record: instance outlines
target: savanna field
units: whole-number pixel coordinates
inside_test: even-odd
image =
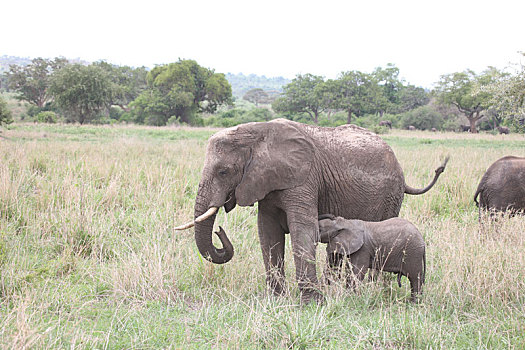
[[[174,231],[174,227],[193,219],[193,207],[207,140],[218,129],[158,128],[131,126],[90,126],[15,124],[0,133],[0,344],[1,348],[72,349],[172,348],[177,349],[260,349],[525,349],[525,216],[478,222],[478,211],[472,199],[481,176],[494,161],[505,155],[525,156],[525,137],[517,134],[499,135],[394,130],[381,136],[390,144],[403,168],[407,184],[424,188],[446,156],[452,157],[435,187],[422,196],[405,196],[400,216],[412,221],[423,234],[427,247],[427,273],[420,304],[409,303],[409,282],[405,277],[399,289],[395,276],[384,273],[377,281],[364,283],[354,293],[337,284],[323,287],[326,304],[300,306],[290,243],[287,236],[286,274],[289,294],[279,299],[266,294],[264,266],[257,236],[256,207],[236,208],[227,215],[221,209],[215,224],[224,227],[235,249],[235,257],[226,265],[214,265],[202,259],[196,247],[192,230]],[[325,266],[324,245],[317,246],[318,277]]]

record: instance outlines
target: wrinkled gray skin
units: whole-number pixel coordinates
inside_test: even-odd
[[[513,213],[525,210],[525,158],[513,156],[506,156],[493,163],[487,170],[481,179],[474,197],[474,201],[479,208],[481,215],[481,210],[506,211]]]
[[[327,268],[326,275],[329,280],[334,277],[340,278],[343,262],[346,261],[347,279],[347,286],[354,286],[352,272],[358,280],[362,281],[368,269],[397,273],[399,286],[401,276],[405,276],[410,280],[412,301],[416,301],[417,295],[421,293],[421,287],[425,280],[425,269],[426,261],[424,240],[417,228],[407,220],[400,218],[393,218],[379,222],[370,222],[359,220],[350,220],[330,215],[321,215],[319,223],[321,243],[327,243]]]
[[[325,128],[302,124],[278,118],[270,122],[245,124],[223,130],[211,137],[208,144],[203,171],[196,198],[194,214],[196,218],[212,207],[224,207],[227,213],[237,205],[250,206],[258,201],[258,233],[269,287],[276,296],[284,292],[284,261],[285,233],[290,233],[298,282],[303,302],[324,300],[318,289],[315,262],[316,245],[319,240],[318,213],[331,213],[340,216],[371,221],[378,221],[397,216],[400,210],[404,194],[422,194],[430,189],[444,169],[444,165],[437,169],[433,182],[423,189],[415,189],[405,184],[403,172],[391,148],[378,136],[364,129],[349,124],[336,128]],[[210,261],[220,264],[228,262],[234,255],[226,234],[220,236],[224,248],[217,248],[212,243],[212,232],[216,214],[201,222],[195,222],[195,240],[200,253]]]

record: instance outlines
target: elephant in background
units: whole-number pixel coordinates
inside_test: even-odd
[[[399,286],[401,276],[405,276],[410,280],[412,301],[416,301],[416,296],[421,293],[421,288],[425,280],[426,265],[425,244],[422,236],[418,229],[410,222],[401,218],[393,218],[378,222],[370,222],[359,220],[349,220],[331,215],[320,215],[319,220],[320,238],[322,243],[326,243],[327,261],[327,270],[326,275],[330,277],[340,277],[343,262],[346,262],[346,275],[347,286],[354,286],[351,272],[361,282],[369,269],[397,273]]]
[[[496,160],[487,170],[481,179],[474,196],[474,201],[480,210],[507,211],[514,213],[525,210],[525,158],[514,156],[507,156]]]
[[[509,128],[505,126],[498,126],[497,128],[499,132],[499,134],[509,134],[510,132]]]
[[[412,188],[405,183],[403,172],[391,148],[378,135],[353,125],[346,125],[335,128],[326,128],[303,124],[283,119],[277,119],[272,121],[248,123],[220,131],[209,139],[201,178],[195,202],[194,220],[175,229],[184,229],[195,226],[195,240],[200,253],[211,262],[219,264],[228,262],[233,256],[233,249],[225,233],[220,236],[224,248],[216,248],[212,242],[212,233],[218,208],[222,207],[229,213],[236,205],[251,206],[258,202],[258,232],[266,273],[267,284],[274,294],[281,295],[285,289],[284,265],[285,234],[290,234],[298,284],[303,302],[325,300],[318,288],[315,260],[319,237],[318,214],[329,213],[351,219],[359,219],[369,221],[379,221],[398,216],[405,193],[414,195],[423,194],[433,186],[445,168],[446,162],[436,170],[433,181],[423,189]]]
[[[462,125],[464,124],[460,125],[460,128],[462,132],[470,132],[471,130],[470,125]]]
[[[390,129],[392,129],[392,122],[388,120],[383,120],[379,122],[379,126],[385,126],[389,128]]]

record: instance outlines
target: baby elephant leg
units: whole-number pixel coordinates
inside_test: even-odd
[[[344,257],[342,255],[335,253],[327,253],[327,265],[324,272],[324,279],[326,284],[331,284],[332,282],[341,278],[342,269]]]
[[[411,301],[414,302],[418,302],[418,296],[420,296],[422,292],[422,285],[424,282],[424,278],[421,273],[421,272],[417,273],[413,273],[413,274],[408,276],[409,282],[410,280],[411,290]]]
[[[364,280],[365,275],[368,270],[367,261],[368,263],[368,257],[364,256],[361,254],[353,254],[347,261],[346,270],[347,268],[347,279],[346,283],[348,288],[355,289],[356,285],[356,281],[360,282]],[[353,271],[351,276],[350,271]]]

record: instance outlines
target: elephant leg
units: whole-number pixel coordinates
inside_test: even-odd
[[[346,268],[347,272],[347,280],[346,282],[347,288],[354,289],[356,288],[356,282],[361,282],[365,277],[366,273],[368,270],[368,258],[366,254],[362,254],[360,252],[351,255],[347,262]]]
[[[413,302],[417,302],[417,297],[421,294],[422,284],[423,282],[421,278],[421,272],[415,273],[416,272],[413,273],[408,275],[408,278],[410,282],[411,288],[411,301]]]
[[[319,234],[317,216],[317,208],[309,208],[315,210],[309,215],[291,215],[287,212],[288,222],[290,232],[296,270],[296,276],[301,294],[301,299],[304,304],[312,301],[323,302],[324,298],[320,292],[318,282],[316,270],[316,247],[319,240]]]
[[[265,208],[264,204],[259,203],[258,224],[258,229],[259,237],[266,273],[266,278],[267,284],[271,292],[275,295],[282,295],[285,290],[284,257],[285,243],[285,231],[279,223],[277,209],[271,210]]]

